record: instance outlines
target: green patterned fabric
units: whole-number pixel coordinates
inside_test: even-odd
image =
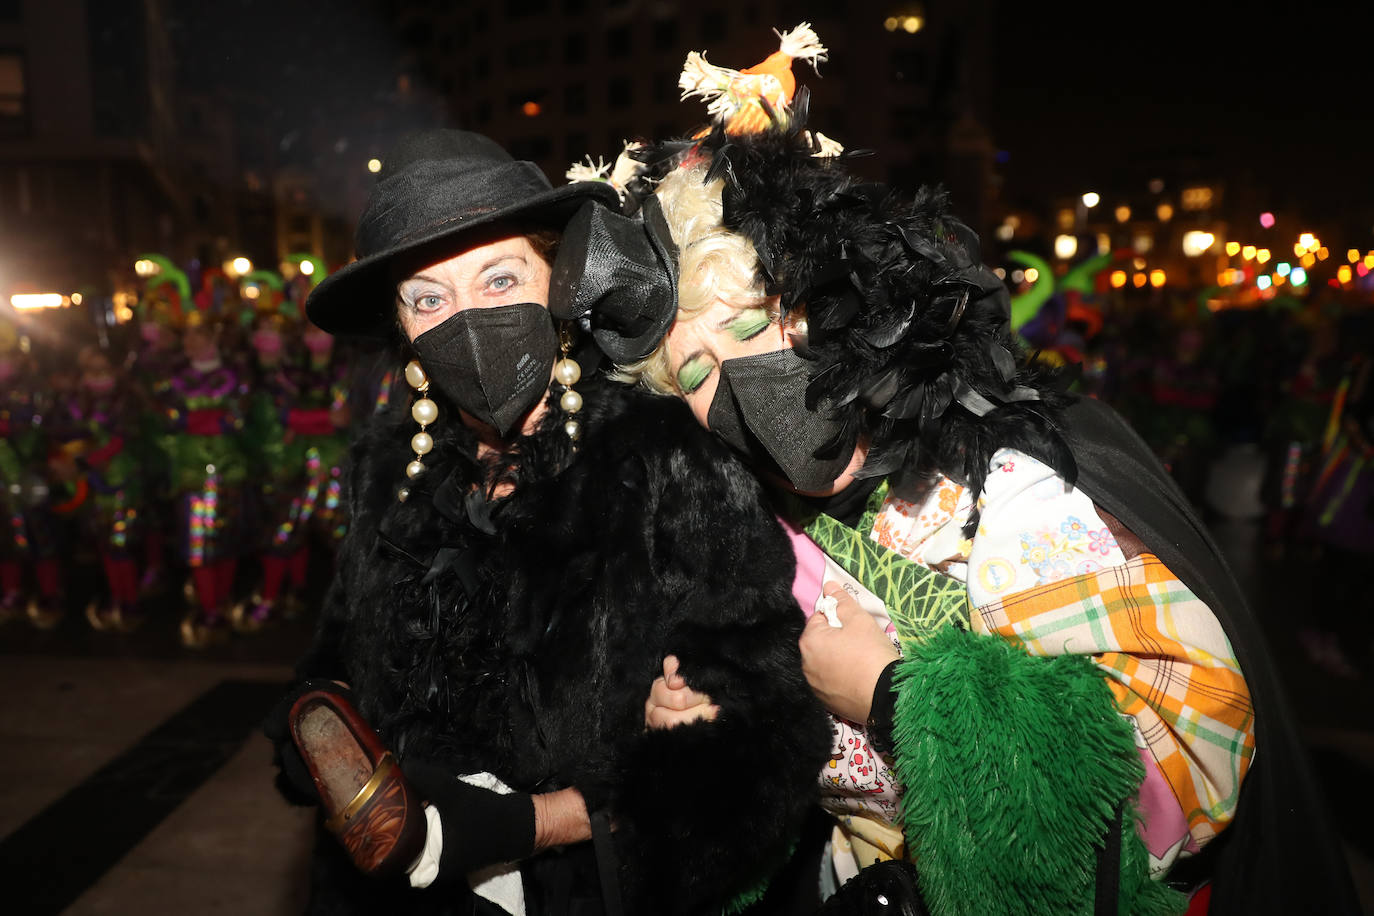
[[[826,514],[817,515],[804,525],[804,530],[826,554],[883,602],[899,636],[904,640],[919,640],[950,624],[968,626],[970,617],[966,588],[962,583],[927,568],[876,542],[869,535],[888,492],[888,485],[885,480],[870,496],[865,513],[857,526],[852,528]]]

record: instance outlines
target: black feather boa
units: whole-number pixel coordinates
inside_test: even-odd
[[[814,361],[806,406],[843,421],[833,445],[867,439],[871,451],[859,477],[884,476],[897,470],[941,471],[980,493],[993,454],[1002,447],[1017,448],[1045,461],[1071,483],[1077,470],[1059,429],[1058,413],[1071,401],[1058,380],[1031,370],[1009,326],[1010,304],[1005,285],[981,263],[978,237],[950,213],[946,193],[926,187],[910,197],[854,177],[846,166],[859,152],[818,158],[816,141],[805,129],[808,96],[802,89],[787,121],[757,135],[730,136],[719,127],[690,148],[677,140],[635,152],[647,169],[630,190],[644,193],[668,170],[703,153],[711,158],[707,181],[722,176],[724,226],[749,238],[758,253],[758,275],[768,293],[779,295],[784,312],[804,311],[810,331],[801,353]]]
[[[519,790],[540,791],[575,785],[594,806],[614,811],[623,886],[635,912],[691,913],[715,907],[754,885],[787,850],[816,794],[816,775],[828,751],[829,722],[801,675],[797,641],[804,621],[791,594],[794,562],[790,546],[753,476],[691,418],[683,403],[591,378],[582,382],[584,435],[574,453],[554,397],[541,430],[522,440],[500,473],[516,484],[514,494],[488,505],[467,496],[487,472],[475,459],[475,442],[443,404],[425,474],[409,483],[403,475],[415,426],[402,402],[355,446],[350,480],[353,523],[340,555],[336,584],[301,674],[342,678],[352,684],[364,714],[395,750],[451,763],[456,773],[488,770]],[[646,734],[643,703],[667,653],[677,654],[692,686],[721,700],[717,721]],[[395,492],[408,483],[411,495],[400,503]]]

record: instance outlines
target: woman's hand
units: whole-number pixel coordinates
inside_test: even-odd
[[[665,729],[700,720],[714,720],[719,710],[709,696],[693,691],[678,672],[679,662],[676,656],[668,655],[663,661],[663,675],[654,680],[645,708],[645,728]]]
[[[835,613],[842,626],[832,628],[825,614],[817,612],[810,617],[800,639],[803,672],[810,686],[826,708],[836,715],[857,723],[865,723],[868,717],[877,680],[884,667],[899,656],[897,649],[872,616],[862,609],[854,598],[838,583],[827,583],[823,592],[837,601]]]

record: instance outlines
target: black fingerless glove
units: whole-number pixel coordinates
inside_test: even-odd
[[[331,680],[307,679],[295,683],[275,704],[261,723],[261,729],[275,747],[273,761],[278,769],[275,784],[280,794],[291,804],[302,806],[319,805],[321,801],[315,782],[291,735],[289,713],[296,700],[308,692],[320,689],[329,689],[353,702],[351,691]]]
[[[437,809],[441,819],[443,838],[437,883],[462,879],[470,872],[493,864],[518,861],[533,854],[535,837],[535,816],[532,796],[524,793],[502,794],[465,783],[449,768],[428,760],[408,758],[402,762],[402,770],[419,795]]]

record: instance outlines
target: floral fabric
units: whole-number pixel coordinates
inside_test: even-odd
[[[967,490],[944,477],[920,496],[888,495],[870,528],[873,541],[965,584],[972,609],[971,628],[1022,643],[1033,655],[1078,654],[1091,656],[1107,679],[1122,714],[1132,719],[1147,774],[1140,796],[1141,829],[1156,872],[1165,871],[1182,851],[1195,851],[1228,823],[1234,813],[1239,783],[1253,755],[1253,712],[1245,683],[1228,640],[1212,612],[1154,556],[1147,553],[1128,561],[1090,499],[1037,459],[1007,448],[995,455],[979,505],[980,522],[973,539],[962,535],[974,504]]]

